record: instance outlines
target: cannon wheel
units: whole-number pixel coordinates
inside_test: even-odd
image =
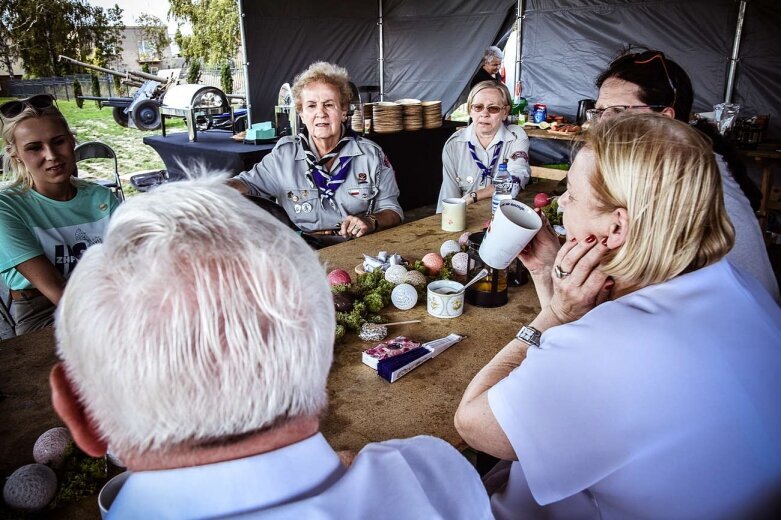
[[[117,124],[123,127],[128,127],[129,121],[129,117],[127,113],[125,113],[125,107],[114,107],[112,111],[113,118]]]
[[[137,128],[141,130],[157,130],[161,125],[161,116],[158,104],[155,101],[147,99],[142,101],[135,105],[132,111],[133,119]]]

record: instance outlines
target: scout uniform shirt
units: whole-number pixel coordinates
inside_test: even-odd
[[[483,148],[474,132],[474,123],[454,133],[445,144],[442,155],[443,167],[443,180],[437,204],[437,214],[442,212],[442,200],[446,198],[459,198],[492,184],[491,179],[497,170],[500,163],[507,161],[508,171],[514,179],[512,197],[516,197],[520,190],[526,186],[530,178],[530,169],[528,157],[529,139],[523,130],[517,125],[501,126],[487,148]],[[490,168],[490,175],[484,179],[480,168],[474,159],[469,148],[469,142],[473,145],[478,160],[485,166]],[[502,142],[497,156],[494,155]]]
[[[240,173],[236,178],[244,182],[250,195],[276,199],[277,203],[283,207],[292,221],[303,231],[336,230],[348,215],[363,216],[387,209],[393,210],[403,218],[403,212],[398,202],[399,191],[393,168],[380,147],[371,141],[360,137],[348,141],[337,157],[351,157],[348,174],[344,182],[333,194],[333,205],[326,199],[320,197],[318,189],[307,174],[309,170],[303,149],[299,144],[300,137],[286,136],[279,140],[274,149],[249,171]],[[339,165],[340,160],[334,160],[331,172]]]

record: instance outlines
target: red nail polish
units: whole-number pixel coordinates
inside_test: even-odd
[[[596,239],[597,238],[593,235],[589,235],[585,241],[587,243],[593,243]]]
[[[607,246],[607,244],[608,238],[606,237],[601,241],[602,245]]]

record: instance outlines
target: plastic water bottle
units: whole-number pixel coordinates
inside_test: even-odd
[[[512,196],[513,180],[507,169],[507,162],[501,162],[492,180],[495,189],[492,199],[492,215],[495,213],[501,201],[506,200],[511,200]]]

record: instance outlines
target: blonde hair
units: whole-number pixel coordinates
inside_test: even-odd
[[[15,160],[11,155],[16,152],[16,140],[14,134],[17,126],[22,122],[31,118],[41,118],[48,117],[59,121],[67,132],[72,135],[68,124],[63,115],[55,105],[40,109],[27,105],[20,114],[11,118],[2,117],[2,137],[4,141],[3,170],[3,188],[10,188],[25,191],[33,188],[33,180],[32,176],[22,162]]]
[[[471,113],[472,104],[474,99],[479,92],[488,89],[493,89],[497,90],[501,93],[504,100],[504,104],[507,106],[512,106],[512,97],[508,87],[504,84],[491,80],[487,80],[478,83],[470,90],[467,101],[467,111]]]
[[[624,281],[630,291],[649,285],[663,282],[681,274],[713,264],[724,256],[734,245],[734,230],[724,207],[721,178],[709,139],[685,123],[654,113],[623,115],[596,125],[587,132],[584,145],[594,152],[597,172],[589,179],[596,198],[595,204],[600,211],[607,212],[623,207],[627,210],[628,228],[625,243],[609,255],[602,265],[603,272]]]
[[[312,83],[321,82],[335,87],[339,95],[340,110],[347,110],[353,98],[353,93],[350,83],[349,74],[345,68],[328,62],[319,61],[311,64],[308,68],[295,77],[292,89],[292,93],[296,109],[299,113],[302,112],[302,102],[301,97],[303,89]]]
[[[165,451],[194,443],[229,443],[235,436],[270,429],[292,418],[317,416],[327,404],[326,382],[332,359],[335,324],[333,300],[325,271],[316,254],[296,233],[225,184],[225,175],[214,175],[167,184],[123,203],[112,216],[102,243],[87,249],[70,278],[57,311],[56,322],[57,351],[76,390],[100,432],[119,455],[130,452]],[[127,274],[124,278],[116,277],[118,270]]]

